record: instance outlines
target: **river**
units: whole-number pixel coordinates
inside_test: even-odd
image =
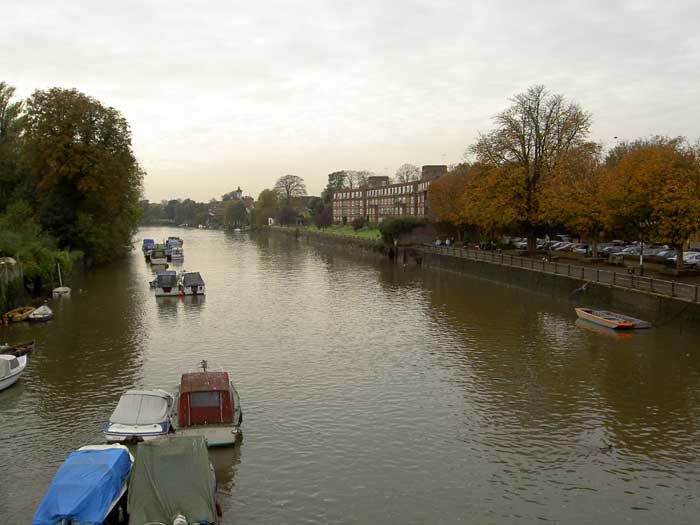
[[[240,393],[245,414],[242,446],[212,451],[226,523],[503,523],[545,521],[568,523],[695,523],[698,515],[700,462],[700,332],[675,322],[623,338],[577,325],[572,305],[563,300],[471,277],[368,260],[284,237],[150,228],[139,232],[139,237],[163,238],[175,234],[184,238],[185,268],[202,272],[208,292],[204,300],[155,299],[148,287],[151,271],[137,248],[128,259],[90,272],[67,300],[51,302],[56,318],[45,325],[0,327],[0,341],[36,340],[39,348],[18,384],[0,394],[0,515],[2,524],[28,524],[53,474],[69,452],[85,444],[100,443],[103,426],[123,391],[130,388],[169,388],[203,358],[230,371]]]

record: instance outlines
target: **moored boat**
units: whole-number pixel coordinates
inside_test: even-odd
[[[42,305],[29,314],[28,319],[31,322],[45,322],[51,320],[53,317],[53,311],[46,305]]]
[[[142,244],[142,251],[145,257],[151,250],[152,250],[155,245],[156,244],[154,239],[146,238],[144,238]]]
[[[180,273],[179,280],[179,288],[181,293],[185,295],[205,295],[205,284],[199,272],[183,272]]]
[[[12,344],[5,343],[0,345],[0,354],[11,355],[17,357],[30,354],[35,350],[35,341],[30,341],[28,342]]]
[[[178,280],[176,272],[171,270],[158,271],[155,281],[155,294],[157,297],[178,296],[179,294]]]
[[[604,310],[598,310],[587,308],[575,308],[576,313],[579,318],[595,324],[616,330],[651,328],[651,323],[625,315]]]
[[[180,247],[174,247],[171,249],[170,260],[173,262],[182,262],[184,259],[184,250]]]
[[[165,249],[153,249],[150,253],[150,263],[152,267],[167,267],[167,258]]]
[[[178,435],[203,436],[209,447],[234,445],[241,437],[242,411],[240,404],[240,397],[227,372],[223,371],[210,371],[206,361],[201,361],[202,371],[182,374],[180,383],[175,397],[174,410],[172,417],[175,430]]]
[[[168,434],[171,430],[170,414],[174,400],[172,395],[162,390],[129,390],[122,395],[114,411],[108,421],[103,432],[107,442],[137,442],[151,439]]]
[[[25,369],[27,364],[27,354],[16,356],[8,354],[0,354],[0,391],[1,391],[15,384]]]
[[[35,309],[34,307],[27,306],[16,308],[7,312],[3,315],[3,319],[7,322],[21,322],[26,320],[29,316]]]
[[[126,516],[125,510],[127,483],[134,460],[126,447],[121,445],[94,445],[83,447],[71,453],[57,470],[32,520],[32,525],[61,525],[78,524],[105,525],[121,522],[120,515]]]
[[[200,437],[187,437],[169,436],[139,444],[138,452],[129,484],[127,503],[130,525],[156,524],[191,525],[215,525],[220,523],[221,510],[216,498],[216,481],[214,469],[210,462],[205,441]]]

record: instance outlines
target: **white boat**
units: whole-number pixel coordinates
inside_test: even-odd
[[[167,255],[165,250],[161,249],[155,249],[150,252],[150,264],[153,266],[163,266],[167,267]]]
[[[59,287],[53,289],[52,294],[54,298],[69,297],[71,293],[71,288],[63,285],[60,264],[57,264],[58,273],[59,281]]]
[[[137,442],[154,438],[168,434],[172,427],[170,416],[174,400],[173,396],[162,390],[129,390],[122,395],[103,432],[107,442]]]
[[[174,247],[171,249],[171,253],[170,257],[172,262],[180,262],[184,260],[184,252],[183,248],[179,247]]]
[[[205,284],[199,272],[187,272],[183,271],[180,275],[179,282],[179,290],[185,295],[205,295]]]
[[[178,285],[178,278],[176,272],[171,270],[158,271],[152,286],[155,290],[156,297],[178,296],[180,292]]]
[[[0,354],[0,391],[1,391],[13,385],[19,378],[26,368],[27,362],[27,354],[16,357],[14,355]]]
[[[48,321],[53,318],[53,313],[51,309],[46,305],[42,305],[33,311],[28,317],[29,321],[36,322],[44,322]]]

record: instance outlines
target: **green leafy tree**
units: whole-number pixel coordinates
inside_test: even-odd
[[[255,225],[258,227],[267,226],[269,218],[277,219],[279,206],[278,195],[274,190],[266,189],[260,193],[255,206]]]
[[[248,214],[245,204],[239,200],[227,200],[224,205],[224,226],[230,228],[245,226],[247,224]]]
[[[142,188],[143,172],[135,158],[131,145],[131,131],[125,118],[114,108],[106,107],[96,100],[73,89],[52,88],[44,91],[37,91],[26,101],[26,118],[23,165],[26,170],[28,183],[36,189],[33,197],[39,210],[42,226],[57,238],[60,246],[80,248],[99,262],[130,250],[132,236],[141,214],[139,203]]]
[[[19,167],[19,163],[21,148],[21,143],[20,139],[24,120],[22,116],[23,102],[11,102],[16,88],[0,81],[0,211],[5,209],[21,180],[21,173]]]

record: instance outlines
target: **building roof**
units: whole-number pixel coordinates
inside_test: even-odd
[[[181,376],[180,393],[195,392],[224,391],[228,391],[230,387],[230,383],[228,373],[224,372],[200,372],[186,373]]]

